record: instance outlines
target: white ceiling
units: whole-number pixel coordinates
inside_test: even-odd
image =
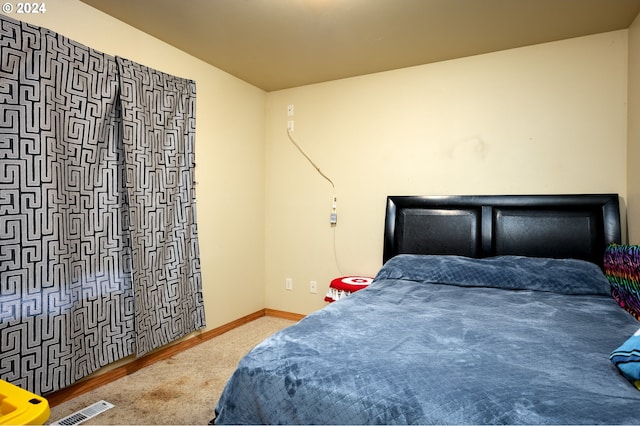
[[[82,0],[82,1],[266,91],[271,91],[338,79],[569,38],[628,28],[640,11],[640,0]]]

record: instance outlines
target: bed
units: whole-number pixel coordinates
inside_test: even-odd
[[[626,374],[610,360],[611,353],[629,343],[640,324],[611,294],[611,282],[603,270],[609,248],[621,246],[619,202],[616,194],[585,195],[469,196],[387,196],[382,268],[368,287],[329,305],[262,342],[242,359],[215,407],[215,424],[631,424],[640,422],[640,392]]]

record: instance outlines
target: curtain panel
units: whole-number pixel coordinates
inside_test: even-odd
[[[41,395],[63,388],[107,364],[130,355],[139,355],[204,326],[193,182],[195,83],[165,74],[98,52],[49,30],[0,16],[0,378]],[[145,84],[133,83],[124,68],[140,69],[153,76]],[[127,97],[135,86],[141,97]]]
[[[133,252],[133,265],[135,286],[136,346],[139,355],[170,342],[205,325],[201,287],[195,211],[194,205],[195,193],[194,185],[195,83],[165,74],[125,59],[117,58],[121,80],[121,99],[123,107],[123,138],[125,155],[127,187],[131,222],[130,227]]]

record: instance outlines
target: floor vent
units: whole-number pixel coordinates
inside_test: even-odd
[[[61,425],[66,426],[77,425],[89,419],[94,417],[103,412],[109,409],[114,407],[114,405],[106,401],[102,400],[87,407],[51,424],[52,425]]]

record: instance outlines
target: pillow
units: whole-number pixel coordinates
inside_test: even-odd
[[[376,280],[391,279],[472,287],[490,287],[517,290],[525,290],[544,291],[565,294],[587,294],[609,296],[611,285],[598,265],[586,261],[574,259],[557,259],[516,256],[498,256],[479,259],[452,255],[424,255],[402,254],[389,259],[379,271]]]
[[[640,320],[640,246],[636,245],[628,245],[610,244],[605,251],[603,266],[604,272],[610,283],[611,287],[611,295],[618,303],[623,308],[633,315],[636,319]]]
[[[633,384],[636,388],[640,390],[640,329],[617,349],[612,352],[609,358],[613,364],[617,367],[623,376]]]

